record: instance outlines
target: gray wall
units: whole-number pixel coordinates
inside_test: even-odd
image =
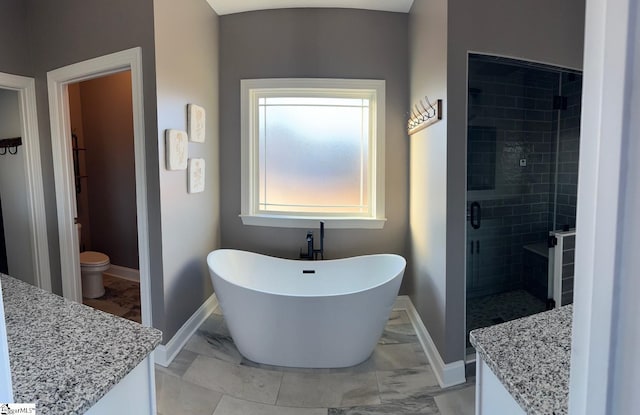
[[[53,290],[60,295],[61,283],[58,236],[46,75],[48,71],[88,59],[135,47],[142,47],[145,123],[150,255],[151,293],[154,326],[164,331],[164,342],[170,340],[177,330],[212,292],[204,259],[205,254],[219,245],[218,141],[217,44],[218,32],[217,17],[204,0],[193,0],[178,3],[165,0],[140,0],[132,2],[124,0],[63,0],[53,3],[34,0],[7,0],[0,5],[0,70],[35,76],[41,152]],[[207,192],[196,195],[186,195],[186,172],[165,172],[164,167],[164,142],[163,133],[165,128],[186,128],[186,104],[191,102],[201,104],[207,111],[207,144],[191,145],[192,155],[207,159]],[[156,46],[159,52],[160,79],[156,85]],[[156,100],[156,86],[162,98]],[[161,22],[154,29],[154,20]],[[161,175],[163,189],[161,202]],[[23,32],[26,39],[19,39]]]
[[[181,1],[178,6],[174,0],[154,0],[158,126],[156,138],[159,144],[161,196],[164,291],[164,309],[166,320],[163,339],[166,343],[182,325],[212,293],[212,289],[205,256],[220,245],[220,226],[219,203],[220,199],[218,159],[219,140],[218,105],[218,17],[204,0]],[[164,131],[169,128],[187,130],[187,107],[189,103],[198,104],[206,110],[206,143],[189,143],[189,158],[204,158],[206,163],[205,191],[201,193],[187,194],[187,170],[167,171],[164,165]]]
[[[386,79],[386,211],[387,221],[383,230],[328,230],[325,239],[326,257],[332,258],[380,252],[405,254],[408,206],[408,149],[405,112],[408,99],[407,68],[407,14],[345,9],[283,9],[226,15],[220,18],[220,103],[221,169],[221,181],[222,247],[237,248],[283,257],[298,257],[300,248],[305,244],[305,230],[244,226],[239,218],[241,197],[240,190],[240,79],[299,77]]]
[[[447,309],[449,295],[446,274],[446,248],[447,236],[446,229],[447,207],[447,134],[449,113],[447,95],[447,0],[416,0],[409,15],[410,72],[410,100],[406,105],[412,105],[429,94],[430,100],[443,99],[443,120],[411,136],[410,167],[410,239],[411,261],[413,266],[412,285],[409,295],[443,358],[450,344],[446,341],[448,316]]]
[[[25,156],[24,147],[20,146],[16,155],[8,154],[0,155],[0,191],[8,267],[9,274],[28,283],[34,284],[34,274],[29,217],[23,213],[28,211],[28,203],[25,191],[27,186],[25,170]],[[0,89],[0,139],[18,137],[22,135],[19,105],[18,92]]]
[[[29,27],[26,20],[26,2],[23,0],[2,0],[0,3],[0,72],[8,73],[26,76],[32,76],[30,61],[28,42],[28,31]]]
[[[87,227],[91,231],[84,235],[85,249],[103,252],[110,257],[111,264],[135,269],[139,268],[138,258],[135,171],[133,128],[133,114],[131,94],[131,72],[127,71],[79,83],[82,112],[82,145],[87,151],[79,151],[79,159],[86,164],[80,173],[88,177],[80,179],[81,192],[87,193],[87,222],[83,222],[83,232]],[[79,203],[78,214],[82,215]]]
[[[160,233],[157,128],[156,116],[154,39],[153,34],[153,0],[141,0],[133,2],[125,0],[66,0],[55,2],[45,2],[34,0],[26,0],[32,67],[36,82],[41,155],[50,253],[53,291],[61,294],[61,284],[58,235],[52,159],[51,140],[46,75],[48,71],[81,61],[138,46],[142,48],[143,64],[145,118],[145,131],[147,143],[147,176],[151,253],[152,297],[155,305],[156,298],[162,299],[162,263]],[[154,315],[154,326],[162,328],[164,315],[161,306]]]
[[[28,226],[27,217],[23,215],[26,210],[26,198],[20,197],[18,187],[25,184],[24,161],[23,147],[16,156],[1,156],[0,165],[0,193],[2,200],[4,220],[4,230],[7,241],[7,248],[9,271],[17,277],[29,282],[33,282],[33,275],[30,242],[24,226]],[[27,32],[28,28],[26,17],[26,3],[22,0],[2,0],[0,4],[0,72],[28,76],[32,75],[29,52]],[[0,109],[0,117],[8,116],[11,121],[9,131],[5,130],[6,119],[0,120],[0,134],[0,138],[5,138],[9,136],[21,136],[21,131],[18,109],[17,92],[7,92],[3,97],[3,101],[10,106]],[[12,206],[6,208],[7,203]]]
[[[415,273],[421,289],[435,289],[432,293],[412,292],[411,296],[446,364],[464,358],[465,261],[466,173],[466,139],[467,55],[469,51],[502,55],[580,69],[582,65],[584,22],[584,0],[574,0],[558,3],[550,0],[513,2],[505,0],[490,0],[479,2],[468,0],[450,0],[444,5],[425,0],[416,0],[410,13],[412,52],[412,61],[420,63],[420,57],[446,49],[446,87],[445,110],[446,141],[443,147],[433,148],[438,154],[412,155],[412,167],[421,161],[425,168],[411,176],[412,184],[421,180],[431,183],[446,171],[446,184],[425,190],[421,195],[411,195],[424,201],[421,212],[412,212],[412,217],[422,214],[427,217],[422,221],[431,224],[425,228],[412,225],[411,234],[428,231],[432,241],[439,241],[438,245],[411,243],[416,265],[426,271]],[[436,33],[436,37],[427,37],[425,25],[432,24],[430,12],[439,9],[442,17],[446,16],[446,33]],[[411,78],[442,79],[441,71],[431,74],[423,66],[411,64]],[[431,92],[418,89],[429,81],[411,84],[412,97]],[[427,200],[445,200],[445,209],[439,202],[439,209],[427,209]],[[445,160],[438,163],[430,163],[434,158]],[[425,136],[438,134],[430,131]],[[433,147],[438,143],[429,143]]]

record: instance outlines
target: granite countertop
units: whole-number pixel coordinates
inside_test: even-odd
[[[162,335],[160,331],[94,309],[50,293],[0,273],[0,281],[2,285],[14,400],[20,403],[36,403],[37,414],[83,414],[154,350],[159,343]]]
[[[568,413],[569,378],[571,345],[571,331],[573,307],[569,305],[560,308],[490,327],[474,330],[470,334],[470,340],[478,353],[516,401],[530,415],[559,415]]]

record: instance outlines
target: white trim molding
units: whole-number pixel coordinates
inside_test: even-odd
[[[441,388],[445,388],[464,383],[466,381],[465,374],[465,364],[463,360],[445,364],[432,339],[421,319],[410,298],[405,295],[397,296],[394,306],[394,310],[405,310],[407,313],[417,335],[421,345],[427,357]]]
[[[28,208],[28,222],[32,251],[32,258],[36,286],[47,291],[51,291],[51,278],[43,184],[40,154],[40,143],[37,118],[35,84],[34,79],[0,72],[0,88],[17,91],[18,95],[23,146],[25,153],[25,174],[27,187],[25,190]]]
[[[131,71],[134,141],[137,217],[142,323],[146,326],[152,326],[151,288],[149,246],[149,233],[147,199],[147,184],[143,96],[142,49],[138,47],[70,65],[47,73],[50,113],[52,149],[60,247],[63,297],[79,302],[82,302],[79,256],[79,246],[74,218],[77,217],[75,198],[74,176],[71,158],[71,129],[69,123],[69,108],[68,85],[79,82],[129,70]]]
[[[638,72],[640,65],[640,34],[637,27],[640,22],[640,6],[637,0],[588,0],[586,4],[585,45],[578,190],[575,261],[574,305],[570,371],[569,415],[624,414],[639,413],[640,365],[637,349],[640,332],[637,317],[639,309],[637,295],[639,258],[637,251],[639,221],[637,215],[640,204],[636,158],[640,152],[638,137],[640,130],[637,117],[640,92]]]
[[[139,270],[111,264],[108,270],[104,272],[105,275],[109,275],[118,278],[130,281],[139,282],[140,280],[140,275]]]
[[[265,79],[241,79],[241,212],[240,217],[244,225],[280,227],[306,227],[310,224],[316,224],[319,219],[325,221],[328,228],[348,228],[381,229],[385,224],[385,150],[386,84],[385,80],[358,79],[307,78],[269,78]],[[361,154],[360,212],[351,212],[347,209],[336,206],[337,212],[326,212],[324,208],[313,203],[297,211],[291,211],[281,206],[277,209],[276,205],[262,206],[267,200],[261,200],[260,191],[262,176],[260,162],[262,142],[259,125],[261,101],[280,97],[297,98],[335,98],[368,99],[368,117],[364,117],[369,132],[366,152]]]
[[[157,347],[154,353],[155,363],[164,367],[168,367],[190,338],[200,326],[213,312],[219,306],[218,301],[215,293],[209,297],[183,325],[176,333],[166,344],[162,344]]]
[[[386,218],[376,219],[342,218],[320,217],[308,218],[267,215],[239,215],[244,225],[278,227],[285,228],[305,228],[312,229],[318,226],[318,221],[324,221],[326,229],[383,229],[386,222]]]

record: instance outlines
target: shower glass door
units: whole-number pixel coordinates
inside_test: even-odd
[[[467,157],[467,174],[466,317],[467,331],[499,323],[543,311],[550,306],[549,261],[550,231],[575,228],[576,198],[580,111],[581,75],[558,68],[509,59],[469,54]]]

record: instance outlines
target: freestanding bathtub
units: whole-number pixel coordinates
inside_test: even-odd
[[[336,260],[308,261],[282,259],[239,250],[221,249],[209,253],[207,260],[215,291],[231,335],[240,353],[250,360],[271,365],[312,368],[333,368],[353,366],[366,360],[374,349],[388,319],[400,286],[406,263],[403,257],[390,254],[368,255]]]

